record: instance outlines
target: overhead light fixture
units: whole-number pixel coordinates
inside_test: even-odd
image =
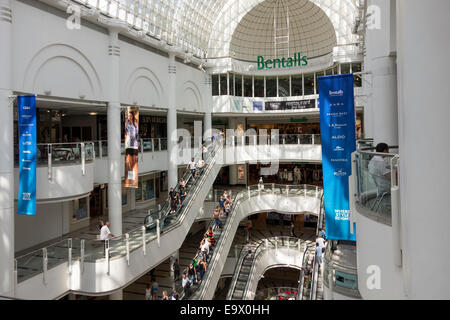
[[[96,112],[90,112],[89,115],[93,116],[99,114]]]

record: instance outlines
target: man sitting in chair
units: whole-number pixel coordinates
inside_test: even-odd
[[[375,206],[377,201],[379,204],[385,195],[390,194],[390,184],[391,186],[390,177],[390,165],[383,156],[375,155],[370,161],[368,165],[368,171],[372,176],[374,180],[377,187],[377,199],[374,204]],[[389,153],[389,148],[386,143],[378,143],[376,147],[376,153]]]

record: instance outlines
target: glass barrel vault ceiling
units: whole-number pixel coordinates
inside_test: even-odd
[[[172,45],[178,46],[200,58],[224,56],[229,56],[231,37],[235,38],[233,45],[233,53],[243,60],[254,60],[255,51],[262,49],[275,52],[274,45],[273,29],[282,32],[282,28],[286,23],[286,8],[289,8],[290,40],[289,50],[295,52],[299,49],[306,51],[311,56],[316,56],[330,52],[330,45],[334,42],[329,22],[326,17],[330,18],[336,34],[338,44],[355,42],[350,30],[358,13],[358,0],[169,0],[73,0],[77,2],[98,10],[104,15],[124,21],[135,29],[143,31]],[[276,44],[279,49],[277,54],[282,54],[284,44],[280,42]],[[279,26],[275,28],[273,18],[276,14]],[[272,26],[272,31],[264,29],[268,26]],[[268,31],[263,35],[259,34]]]

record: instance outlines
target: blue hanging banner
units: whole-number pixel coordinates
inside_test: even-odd
[[[324,202],[327,239],[356,241],[356,232],[350,234],[349,207],[349,190],[348,177],[351,173],[351,154],[356,148],[356,136],[353,79],[353,74],[338,75],[318,77],[322,154]]]
[[[36,131],[36,95],[22,95],[17,97],[18,113],[19,148],[19,180],[18,203],[17,213],[27,215],[36,215]]]

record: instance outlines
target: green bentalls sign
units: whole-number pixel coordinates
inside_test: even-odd
[[[307,57],[305,56],[301,56],[300,52],[296,53],[295,53],[293,57],[284,58],[286,57],[284,57],[280,59],[277,58],[272,60],[270,59],[264,60],[264,56],[258,56],[257,59],[258,70],[266,69],[285,68],[301,66],[305,66],[308,64]]]

